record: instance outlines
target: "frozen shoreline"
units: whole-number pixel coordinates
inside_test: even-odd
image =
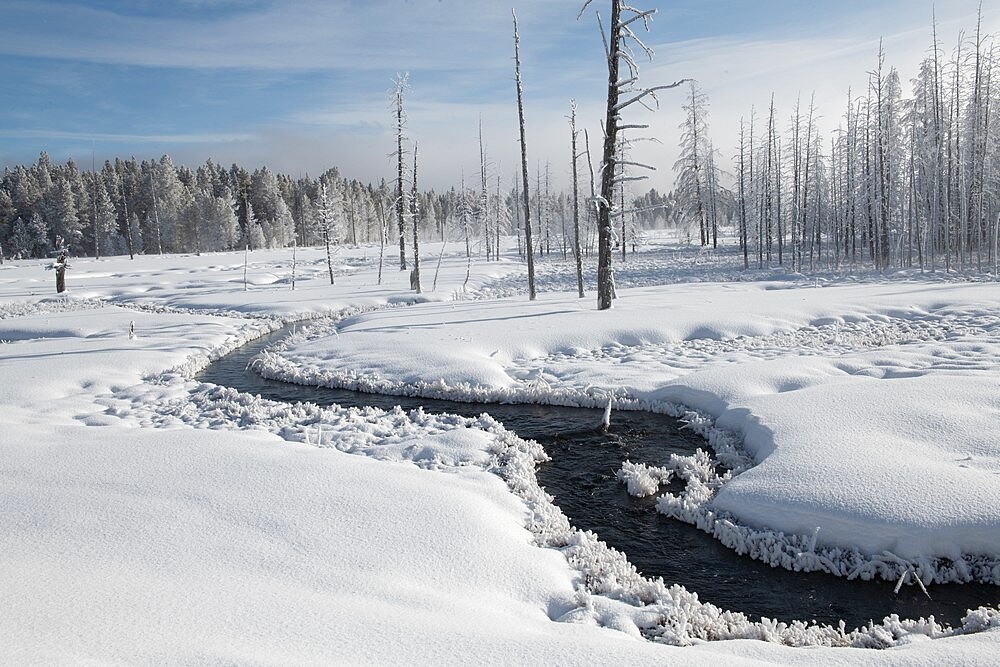
[[[840,509],[824,510],[811,499],[758,496],[728,498],[730,486],[711,482],[721,493],[697,503],[669,498],[660,505],[671,515],[693,523],[739,551],[788,569],[821,570],[840,576],[891,580],[918,575],[924,584],[974,581],[1000,583],[1000,542],[988,536],[999,534],[1000,515],[982,510],[999,491],[1000,453],[990,441],[988,429],[963,428],[954,437],[972,441],[972,453],[935,442],[936,431],[911,432],[915,394],[908,386],[946,385],[954,395],[948,405],[968,414],[976,404],[983,406],[977,422],[985,425],[990,419],[989,373],[1000,366],[1000,325],[983,307],[950,306],[943,314],[916,305],[873,318],[862,313],[808,318],[835,323],[798,327],[824,344],[810,347],[787,330],[733,338],[702,337],[703,345],[640,340],[644,334],[631,335],[631,344],[603,346],[601,354],[575,344],[573,323],[585,321],[569,311],[572,300],[557,300],[537,319],[571,323],[538,325],[538,329],[568,331],[568,335],[545,333],[549,340],[512,341],[509,334],[497,336],[471,323],[490,318],[497,305],[459,305],[462,334],[441,317],[441,307],[419,320],[415,331],[395,326],[394,316],[366,315],[335,328],[337,340],[300,341],[285,352],[265,353],[257,367],[264,376],[302,384],[469,402],[533,403],[602,408],[612,397],[619,409],[642,409],[678,415],[693,411],[701,422],[722,418],[721,433],[735,432],[758,465],[783,455],[798,463],[811,456],[806,447],[787,448],[762,421],[771,415],[743,408],[740,403],[770,402],[769,411],[790,415],[784,403],[814,393],[789,420],[797,437],[809,430],[809,420],[826,400],[841,404],[852,393],[869,399],[878,419],[862,416],[856,424],[840,425],[810,438],[827,446],[838,438],[872,445],[864,462],[897,473],[912,466],[894,452],[914,450],[924,459],[916,469],[889,485],[850,461],[822,457],[835,481],[806,488],[791,474],[800,494],[833,497]],[[985,286],[917,287],[891,286],[890,292],[930,293],[932,301],[940,302],[940,292],[984,291]],[[883,495],[864,490],[855,498],[832,489],[834,482],[853,477],[885,491]],[[627,360],[636,357],[669,377],[666,383],[638,372],[621,381]],[[938,483],[957,500],[931,490],[910,490],[919,485],[913,474],[949,475]],[[978,508],[984,524],[952,527],[948,523],[967,508]],[[435,339],[468,339],[460,353],[435,347]],[[774,526],[765,516],[780,505],[795,521]],[[905,389],[897,397],[864,380],[881,378]],[[693,349],[695,357],[718,355],[722,362],[683,359]],[[888,500],[889,506],[875,514],[860,508]],[[930,421],[943,412],[941,406],[925,403]],[[923,513],[950,515],[936,523],[925,524]],[[902,433],[894,442],[878,443],[888,430]],[[599,331],[594,336],[614,339],[617,334]],[[379,361],[375,349],[393,350]],[[775,476],[754,480],[758,489]],[[791,346],[791,358],[774,341]],[[781,473],[797,472],[786,463]],[[965,488],[948,478],[964,479]],[[429,371],[418,370],[412,358]]]
[[[818,571],[849,579],[879,579],[913,585],[918,577],[921,584],[977,582],[1000,585],[1000,557],[988,554],[961,554],[956,558],[929,557],[903,558],[889,551],[866,553],[849,545],[834,545],[817,548],[818,529],[811,534],[793,534],[742,524],[736,515],[714,508],[711,499],[729,480],[729,476],[720,476],[713,467],[716,462],[737,469],[737,474],[753,467],[737,434],[717,427],[712,417],[680,404],[641,400],[621,392],[579,391],[563,387],[494,389],[490,387],[450,386],[443,381],[415,384],[395,383],[391,380],[296,366],[283,357],[280,352],[271,350],[263,353],[254,364],[254,371],[266,378],[307,386],[318,386],[379,394],[447,400],[469,403],[535,404],[574,407],[601,408],[612,402],[615,410],[644,410],[684,419],[695,432],[704,437],[714,459],[711,465],[698,465],[693,461],[680,461],[677,467],[690,482],[680,494],[663,493],[656,507],[663,514],[698,527],[741,555],[792,571],[810,572]],[[623,484],[650,478],[648,469],[638,469],[622,474]],[[322,329],[337,326],[318,323],[320,333],[312,335],[323,338]],[[658,493],[655,489],[642,495]]]

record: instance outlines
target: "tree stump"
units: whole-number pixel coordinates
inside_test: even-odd
[[[58,258],[55,264],[56,288],[57,293],[62,293],[66,290],[65,281],[65,274],[67,266],[67,257],[66,253],[61,253]]]

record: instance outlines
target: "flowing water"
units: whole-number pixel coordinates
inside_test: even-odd
[[[1000,604],[1000,587],[982,584],[955,584],[931,586],[931,601],[915,586],[904,586],[897,595],[891,582],[850,581],[822,573],[797,573],[771,567],[735,553],[695,527],[656,513],[655,498],[638,499],[630,497],[615,475],[624,460],[664,466],[672,453],[689,454],[708,445],[674,418],[645,412],[614,412],[607,434],[598,427],[603,417],[603,410],[532,405],[474,404],[440,400],[388,396],[343,390],[303,386],[264,379],[246,368],[251,360],[263,349],[278,342],[292,331],[287,327],[240,348],[207,367],[197,379],[283,402],[308,401],[322,405],[371,406],[390,410],[395,406],[476,417],[485,411],[523,438],[537,440],[553,460],[538,467],[538,479],[576,528],[593,531],[614,548],[624,552],[641,573],[695,590],[702,600],[756,618],[760,616],[781,620],[814,620],[834,624],[843,618],[849,629],[894,613],[908,619],[932,615],[939,621],[957,625],[967,609]]]

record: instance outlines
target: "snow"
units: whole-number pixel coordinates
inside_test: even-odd
[[[478,265],[464,294],[465,257],[446,255],[438,292],[415,296],[406,289],[407,274],[386,268],[384,285],[376,285],[372,249],[347,249],[339,258],[337,286],[330,286],[320,249],[299,249],[296,291],[290,291],[290,253],[253,252],[248,289],[244,291],[242,254],[72,260],[66,298],[51,297],[52,274],[33,261],[0,265],[0,399],[5,427],[0,430],[0,593],[4,662],[418,662],[574,663],[618,660],[644,663],[967,664],[996,655],[1000,614],[976,611],[954,632],[927,621],[889,619],[858,631],[751,620],[701,603],[694,592],[644,578],[596,536],[574,530],[537,484],[532,467],[542,453],[492,420],[272,403],[189,380],[197,367],[290,318],[314,320],[289,346],[262,360],[267,372],[294,380],[472,400],[531,401],[676,411],[728,456],[735,473],[716,479],[708,458],[678,457],[670,471],[631,470],[644,493],[675,474],[688,481],[687,520],[722,515],[735,532],[773,530],[804,536],[803,550],[852,549],[864,557],[889,551],[927,581],[944,574],[939,558],[1000,557],[1000,453],[993,433],[997,420],[998,298],[992,285],[901,276],[894,280],[709,282],[622,288],[615,309],[605,314],[565,293],[471,301],[518,284],[521,267],[515,260]],[[656,280],[656,252],[636,261],[635,284]],[[895,646],[877,654],[856,647],[796,649],[784,645]],[[542,285],[563,281],[556,265]]]
[[[788,283],[670,285],[628,290],[609,313],[595,313],[572,294],[547,294],[531,305],[518,300],[423,305],[405,310],[367,313],[339,323],[335,341],[321,336],[266,359],[272,375],[304,382],[365,388],[469,400],[534,401],[601,406],[609,395],[641,405],[683,406],[708,414],[719,428],[737,434],[756,465],[722,486],[705,510],[727,513],[746,526],[789,534],[812,535],[818,526],[821,547],[848,549],[879,557],[887,551],[917,568],[925,582],[978,578],[1000,584],[1000,446],[993,434],[1000,408],[995,378],[1000,366],[1000,300],[992,284],[911,281],[789,289]],[[960,560],[964,555],[988,558],[974,574],[935,560]],[[894,581],[903,571],[878,570]]]

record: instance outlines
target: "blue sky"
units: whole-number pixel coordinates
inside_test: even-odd
[[[504,3],[481,0],[99,0],[0,0],[0,167],[34,161],[43,149],[59,162],[71,156],[86,167],[92,158],[134,155],[142,159],[168,153],[177,161],[195,165],[210,157],[223,164],[267,165],[290,174],[314,174],[336,164],[348,175],[371,181],[393,173],[387,154],[393,149],[388,94],[394,74],[408,70],[412,88],[407,102],[410,136],[419,141],[425,184],[442,189],[478,172],[477,128],[480,116],[495,167],[509,181],[517,160],[510,9],[513,4],[520,19],[530,161],[552,160],[555,180],[564,181],[568,149],[566,118],[570,98],[579,99],[581,124],[597,134],[605,73],[594,15],[575,20],[582,0],[516,0]],[[789,115],[796,96],[815,94],[827,124],[835,126],[850,85],[863,90],[881,36],[885,38],[888,64],[898,65],[906,83],[930,42],[931,2],[892,0],[817,2],[785,0],[650,0],[640,6],[659,8],[647,40],[657,54],[643,69],[643,81],[649,85],[697,77],[712,102],[712,134],[725,155],[735,146],[739,119],[753,104],[763,108],[774,91],[783,118]],[[657,115],[644,117],[663,145],[647,147],[643,159],[661,168],[652,185],[670,187],[682,91],[665,92]],[[951,0],[938,7],[939,33],[949,53],[961,28],[973,31],[977,0]],[[999,29],[997,10],[985,8],[987,29]],[[604,0],[591,5],[606,12]]]

